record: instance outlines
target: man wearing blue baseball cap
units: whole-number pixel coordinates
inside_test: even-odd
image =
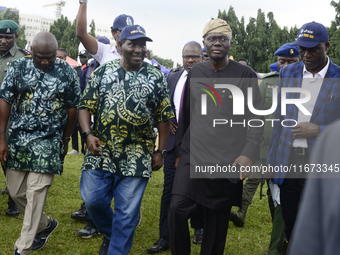
[[[146,53],[146,42],[151,40],[146,34],[144,28],[138,25],[124,27],[121,33],[119,45],[122,51],[122,57],[102,65],[93,72],[85,90],[79,106],[79,121],[88,147],[82,168],[80,191],[88,213],[94,222],[99,232],[105,235],[99,254],[128,254],[131,248],[138,214],[145,189],[152,172],[161,168],[166,151],[167,142],[169,135],[169,120],[174,117],[169,97],[169,92],[165,78],[161,71],[149,64],[143,61]],[[158,124],[159,139],[158,150],[154,151],[156,134],[153,128],[154,123]],[[93,129],[90,128],[90,115],[96,116]],[[112,212],[111,203],[114,197],[115,214]]]
[[[112,35],[116,42],[116,46],[112,47],[109,43],[108,45],[101,43],[97,40],[87,33],[87,22],[86,18],[87,6],[87,0],[80,0],[79,2],[80,4],[77,16],[77,28],[76,30],[77,36],[87,51],[101,64],[102,64],[115,59],[121,58],[121,53],[119,47],[118,48],[120,34],[123,28],[128,25],[133,25],[134,21],[133,17],[128,15],[122,14],[116,17],[111,28]]]
[[[295,224],[296,217],[298,212],[300,198],[304,188],[306,173],[305,169],[309,169],[309,156],[313,148],[315,142],[318,138],[321,131],[334,121],[340,118],[340,93],[339,86],[340,68],[332,62],[326,54],[330,46],[328,34],[326,28],[321,24],[313,21],[305,24],[300,28],[297,36],[297,40],[292,44],[299,46],[299,50],[302,62],[294,63],[282,68],[280,72],[279,91],[278,101],[275,118],[281,120],[274,123],[272,138],[270,144],[267,163],[273,166],[278,166],[292,168],[300,168],[292,173],[279,173],[274,175],[274,183],[278,184],[280,188],[280,198],[282,210],[282,214],[285,224],[285,232],[288,243]],[[286,109],[286,114],[281,113],[281,92],[282,88],[288,89],[300,89],[305,96],[299,94],[301,93],[283,93],[284,97],[282,100],[293,100],[297,101],[301,96],[310,99],[302,105],[297,104],[287,104]],[[282,125],[282,122],[287,123],[292,120],[294,120],[295,125]]]

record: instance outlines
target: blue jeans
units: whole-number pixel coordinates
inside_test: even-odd
[[[139,211],[144,191],[148,182],[148,178],[140,177],[127,177],[113,174],[107,171],[101,170],[87,170],[82,172],[80,187],[81,196],[85,203],[87,211],[95,224],[99,232],[104,234],[106,238],[110,240],[108,255],[112,254],[116,255],[120,254],[127,255],[130,251],[132,244]],[[114,200],[114,207],[115,213],[113,213],[111,206],[112,197]]]

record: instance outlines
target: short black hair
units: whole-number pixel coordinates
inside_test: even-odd
[[[62,48],[59,47],[57,50],[57,51],[61,51],[62,52],[67,56],[68,56],[68,53],[66,49]]]
[[[115,28],[111,27],[111,32],[114,33],[118,33],[116,32],[121,29],[118,28]]]
[[[191,45],[196,47],[199,51],[201,56],[203,56],[203,50],[200,44],[194,41],[190,41],[192,42],[187,42],[189,43],[185,44],[182,50],[182,55],[184,51],[187,46]]]

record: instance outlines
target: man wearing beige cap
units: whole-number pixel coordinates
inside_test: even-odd
[[[205,207],[205,222],[202,241],[201,254],[223,254],[228,227],[231,205],[240,204],[242,195],[242,180],[247,176],[243,169],[251,167],[263,132],[261,125],[248,125],[252,120],[261,122],[263,118],[252,113],[247,106],[247,99],[237,107],[233,105],[240,102],[241,97],[231,90],[243,93],[244,98],[248,99],[248,88],[252,88],[253,107],[258,110],[263,109],[262,100],[258,86],[256,73],[249,67],[228,59],[228,53],[232,44],[232,32],[229,26],[224,20],[216,19],[207,23],[203,31],[203,43],[211,61],[196,64],[189,73],[184,93],[183,102],[176,139],[178,165],[172,191],[172,198],[169,213],[169,226],[171,251],[173,255],[183,254],[190,255],[190,236],[187,221],[199,204]],[[235,114],[234,110],[239,107],[244,108],[243,113]],[[215,170],[208,173],[205,169]]]

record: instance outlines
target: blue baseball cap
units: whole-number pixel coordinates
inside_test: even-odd
[[[110,44],[110,41],[107,37],[103,36],[98,36],[94,38],[99,42],[103,43],[104,44]]]
[[[125,26],[121,32],[119,41],[120,40],[121,41],[125,39],[132,40],[134,40],[142,38],[148,41],[152,42],[152,39],[146,36],[146,32],[144,28],[139,25],[134,25],[130,26]]]
[[[278,63],[276,62],[270,65],[270,70],[273,71],[278,71]]]
[[[303,25],[300,29],[298,33],[297,40],[292,44],[308,48],[312,48],[316,46],[320,43],[329,41],[329,38],[327,30],[322,24],[312,21],[314,22],[307,23]]]
[[[283,45],[273,54],[276,56],[291,57],[295,57],[300,55],[299,50],[297,45],[292,45],[292,43],[287,43]]]
[[[126,26],[130,25],[134,25],[134,21],[133,17],[129,15],[122,14],[118,16],[117,16],[114,21],[113,24],[112,29],[116,28],[120,30],[121,30]]]

